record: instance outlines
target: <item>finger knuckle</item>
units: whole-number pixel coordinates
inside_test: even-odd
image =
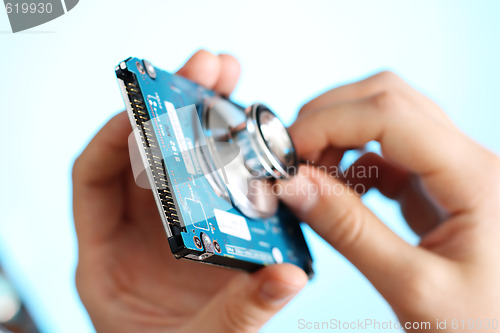
[[[364,218],[362,212],[358,209],[345,207],[335,220],[329,227],[331,229],[327,231],[335,245],[340,248],[351,248],[357,246],[362,238]]]
[[[389,90],[381,92],[375,95],[370,98],[370,102],[375,110],[383,115],[385,114],[392,115],[401,112],[403,102],[401,96],[397,93]]]
[[[384,84],[384,85],[388,86],[399,83],[401,79],[398,75],[391,71],[386,70],[378,73],[373,76],[374,79],[379,82]]]

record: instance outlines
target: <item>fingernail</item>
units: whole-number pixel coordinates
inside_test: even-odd
[[[269,304],[279,305],[285,303],[291,299],[302,289],[301,287],[288,284],[278,281],[274,280],[270,280],[263,283],[259,291],[260,296],[263,301]]]
[[[299,215],[306,215],[311,211],[316,204],[319,198],[318,195],[318,186],[310,181],[308,177],[299,173],[299,174],[286,181],[282,181],[278,183],[273,188],[275,194],[288,206]]]

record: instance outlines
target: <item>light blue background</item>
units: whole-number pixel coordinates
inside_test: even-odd
[[[242,61],[243,73],[233,98],[244,104],[265,101],[289,124],[294,119],[301,104],[325,89],[365,77],[382,69],[392,69],[439,103],[459,127],[476,140],[499,153],[500,91],[500,1],[251,1],[176,1],[82,0],[75,9],[57,20],[23,33],[11,35],[6,12],[0,9],[0,190],[0,258],[45,332],[89,332],[93,330],[74,288],[74,271],[76,264],[76,239],[72,221],[70,171],[74,159],[101,125],[124,107],[113,70],[118,62],[130,56],[145,57],[159,67],[174,71],[198,48],[232,53]],[[342,320],[371,318],[381,321],[395,320],[392,310],[360,273],[309,230],[307,235],[315,260],[316,277],[298,297],[266,326],[265,332],[296,331],[298,319],[326,321],[335,318]],[[404,225],[396,206],[371,193],[365,200],[379,216],[412,244],[418,241]]]

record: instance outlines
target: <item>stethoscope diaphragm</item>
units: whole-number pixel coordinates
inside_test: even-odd
[[[204,160],[211,164],[206,174],[216,193],[231,201],[233,205],[245,215],[251,218],[266,218],[274,215],[278,207],[278,200],[272,190],[272,180],[277,179],[287,179],[297,171],[297,159],[293,143],[285,126],[268,107],[262,104],[254,104],[245,109],[221,97],[215,97],[207,102],[203,110],[202,124],[208,148],[202,151],[211,156],[205,156]]]

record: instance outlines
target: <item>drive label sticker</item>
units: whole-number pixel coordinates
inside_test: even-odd
[[[215,217],[220,231],[224,233],[250,241],[251,240],[251,236],[246,219],[244,217],[231,213],[217,209],[214,210]]]
[[[178,117],[177,112],[172,103],[165,101],[165,105],[167,110],[167,113],[177,141],[186,167],[187,172],[193,175],[196,174],[195,168],[189,152],[188,147],[186,142],[186,138],[184,134]]]

